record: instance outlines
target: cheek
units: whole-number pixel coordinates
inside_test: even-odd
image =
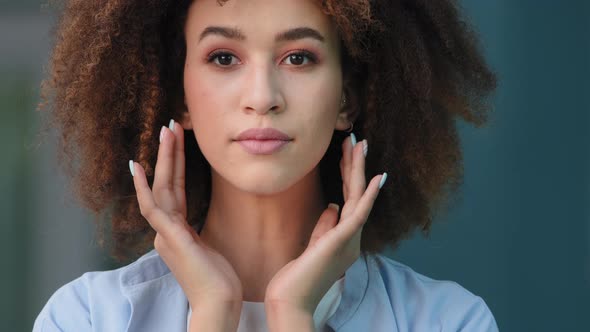
[[[215,151],[219,151],[218,144],[222,144],[224,139],[223,134],[224,123],[222,121],[224,118],[220,112],[225,109],[222,104],[224,99],[220,94],[220,90],[213,87],[209,84],[206,84],[206,80],[202,77],[198,78],[194,75],[185,77],[185,91],[187,107],[190,114],[193,131],[200,149],[205,156],[209,158],[214,157]]]
[[[327,140],[328,144],[334,130],[338,114],[340,110],[341,86],[338,80],[331,76],[321,80],[317,80],[308,84],[303,95],[308,96],[308,98],[297,98],[302,102],[296,109],[305,110],[301,113],[304,114],[303,123],[307,131],[306,136],[313,137],[313,139],[320,139],[323,141]]]
[[[195,67],[190,70],[185,71],[184,85],[187,104],[193,120],[193,125],[204,126],[203,122],[196,123],[197,118],[205,120],[212,117],[222,117],[223,113],[236,108],[231,106],[238,95],[240,87],[235,80],[219,75],[213,75],[202,67]]]
[[[211,89],[211,85],[206,84],[206,78],[197,73],[189,72],[185,74],[185,78],[184,85],[187,104],[189,110],[193,118],[197,117],[202,113],[201,109],[210,107],[210,104],[218,100],[215,89]]]
[[[300,112],[300,116],[296,117],[299,124],[298,129],[298,139],[297,150],[294,154],[293,160],[298,160],[293,165],[295,169],[291,171],[301,176],[313,169],[321,160],[325,154],[328,148],[334,132],[338,111],[337,104],[333,101],[339,97],[335,95],[333,89],[317,86],[315,90],[310,89],[306,95],[311,98],[299,98],[300,102],[294,109]]]

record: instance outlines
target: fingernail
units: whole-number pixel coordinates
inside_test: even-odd
[[[134,176],[134,164],[133,160],[129,160],[129,166],[132,176]]]
[[[172,130],[174,130],[174,125],[175,123],[173,119],[171,119],[169,125],[170,130],[174,131]]]
[[[363,145],[363,152],[365,157],[367,156],[368,150],[368,143],[366,139],[365,139],[362,141]]]
[[[354,134],[355,133],[352,133],[350,134],[352,146],[353,147],[355,146],[357,142],[356,137]]]
[[[339,205],[338,205],[334,203],[330,203],[328,206],[328,207],[334,209],[337,213],[339,210]]]
[[[165,126],[162,126],[159,137],[160,144],[161,143],[163,139],[164,131]]]
[[[388,173],[384,172],[379,184],[379,189],[381,189],[385,182],[387,178],[387,174]]]

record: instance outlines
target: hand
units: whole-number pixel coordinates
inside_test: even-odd
[[[366,188],[365,171],[365,157],[363,151],[363,144],[356,144],[353,149],[350,137],[343,141],[343,157],[340,163],[340,168],[343,180],[343,192],[345,202],[338,222],[338,209],[327,208],[320,217],[313,231],[307,248],[298,258],[285,265],[271,280],[268,285],[265,296],[265,305],[269,317],[280,312],[290,311],[312,315],[320,301],[335,281],[339,279],[360,255],[360,242],[362,229],[368,217],[383,181],[386,179],[387,174],[374,176]]]
[[[147,220],[157,233],[154,242],[154,247],[174,275],[181,286],[193,308],[200,302],[207,305],[233,302],[241,305],[242,299],[242,285],[235,271],[227,260],[220,254],[205,244],[200,238],[198,234],[186,221],[187,214],[185,188],[185,171],[184,138],[183,128],[172,120],[170,124],[171,130],[166,127],[162,127],[161,135],[152,193],[147,182],[143,167],[137,163],[130,162],[141,213]]]

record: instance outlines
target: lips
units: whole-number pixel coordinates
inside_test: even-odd
[[[252,128],[240,133],[236,139],[236,140],[248,153],[261,155],[272,154],[293,140],[288,135],[274,128]]]
[[[270,140],[289,141],[293,140],[288,135],[276,129],[272,128],[251,128],[246,130],[239,134],[236,139],[237,141],[250,140]]]

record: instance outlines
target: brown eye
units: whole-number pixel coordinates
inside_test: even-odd
[[[305,56],[304,56],[300,54],[293,54],[289,56],[289,58],[291,62],[291,64],[298,65],[299,65],[303,64],[305,60]]]
[[[228,66],[232,65],[232,59],[236,57],[232,54],[227,52],[213,52],[208,58],[207,62],[209,62],[209,63],[213,62],[221,66]]]
[[[296,66],[302,66],[310,63],[317,63],[317,59],[315,55],[312,53],[308,51],[304,50],[300,50],[299,52],[293,53],[289,55],[288,55],[286,59],[291,62],[287,64],[290,64]]]

